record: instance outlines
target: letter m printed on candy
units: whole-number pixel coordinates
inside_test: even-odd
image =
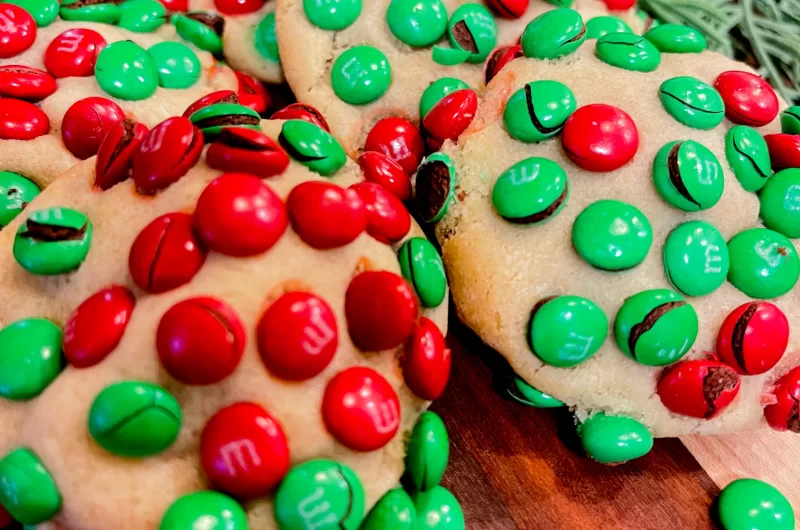
[[[325,498],[325,490],[319,485],[312,494],[306,497],[299,503],[298,512],[304,523],[305,530],[313,530],[325,527],[338,524],[339,520],[338,516],[332,511],[332,506]]]
[[[248,463],[248,458],[252,465],[256,467],[261,465],[262,461],[257,452],[255,445],[251,440],[246,439],[230,442],[219,449],[225,466],[230,475],[234,476],[238,474],[237,471],[240,469],[246,473],[251,469]]]

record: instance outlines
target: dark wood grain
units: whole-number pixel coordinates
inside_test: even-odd
[[[650,455],[625,465],[612,467],[595,463],[581,454],[571,415],[566,410],[552,411],[533,409],[504,399],[498,391],[505,387],[508,367],[499,355],[485,345],[453,318],[448,342],[455,356],[449,389],[433,408],[444,420],[451,437],[451,460],[443,484],[460,499],[469,529],[571,530],[575,529],[702,530],[715,528],[707,510],[720,491],[679,440],[658,440]]]

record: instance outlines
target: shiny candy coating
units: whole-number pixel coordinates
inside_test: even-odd
[[[656,47],[645,38],[631,33],[613,33],[601,37],[597,40],[595,51],[598,58],[605,63],[622,69],[643,72],[650,72],[657,69],[661,61],[660,53]]]
[[[413,430],[408,446],[405,459],[406,474],[415,491],[428,491],[440,483],[446,469],[449,458],[449,437],[445,426],[440,417],[434,412],[426,411],[419,416]]]
[[[388,6],[386,16],[388,25],[393,35],[406,44],[416,47],[422,47],[429,46],[437,42],[447,30],[448,24],[447,10],[441,0],[394,0]]]
[[[213,54],[219,54],[222,52],[223,44],[221,36],[223,32],[226,19],[215,13],[198,11],[181,14],[175,14],[170,18],[179,36],[183,39],[193,44],[200,49]]]
[[[303,182],[291,190],[287,202],[287,208],[293,229],[305,243],[316,249],[325,250],[340,247],[349,244],[367,229],[368,217],[366,206],[357,192],[351,189],[345,189],[331,183],[317,181]]]
[[[497,27],[493,16],[488,9],[478,3],[465,3],[460,6],[451,14],[448,24],[448,34],[450,43],[454,49],[470,52],[466,60],[470,63],[482,63],[497,44]]]
[[[395,196],[380,185],[370,182],[360,182],[349,187],[356,192],[363,202],[367,215],[367,225],[366,230],[369,235],[378,241],[387,244],[394,244],[404,238],[411,228],[411,217],[403,203]]]
[[[663,366],[677,361],[689,351],[697,338],[699,324],[697,314],[692,306],[688,304],[682,296],[675,292],[667,289],[655,289],[641,292],[625,300],[615,319],[614,332],[617,345],[625,354],[643,364],[650,366]]]
[[[562,145],[571,161],[585,170],[599,172],[612,171],[621,167],[633,158],[639,148],[639,139],[638,130],[632,118],[625,112],[613,106],[602,104],[592,104],[578,108],[566,121],[562,136]]]
[[[800,434],[800,367],[795,367],[778,380],[772,392],[776,401],[765,407],[764,412],[765,419],[772,429],[780,431],[789,431]]]
[[[567,8],[558,8],[544,13],[533,19],[526,27],[521,38],[521,43],[525,57],[547,60],[558,58],[572,53],[582,45],[586,38],[586,29],[581,16],[577,11]]]
[[[671,284],[680,291],[689,296],[701,296],[709,294],[717,289],[725,282],[729,270],[730,258],[725,239],[713,225],[704,221],[689,221],[679,225],[668,235],[663,250],[663,262],[666,275]]]
[[[281,144],[288,153],[292,157],[313,171],[323,176],[331,176],[343,167],[347,159],[346,155],[341,145],[331,134],[314,124],[303,120],[290,120],[283,124],[279,140]]]
[[[722,97],[714,88],[695,78],[683,76],[669,79],[661,85],[659,95],[662,104],[667,112],[677,121],[689,127],[704,130],[712,129],[721,123],[725,115],[725,107]]]
[[[473,90],[465,89],[451,93],[438,102],[427,114],[422,123],[422,127],[425,133],[428,147],[433,151],[439,150],[444,142],[448,140],[455,142],[471,123],[477,110],[478,100],[477,94]]]
[[[753,302],[740,305],[728,315],[720,328],[717,340],[717,353],[722,361],[733,367],[740,374],[758,375],[771,370],[782,358],[788,345],[790,329],[788,319],[778,307],[768,302]]]
[[[6,171],[0,171],[0,229],[10,223],[40,192],[40,188],[31,180],[17,173]]]
[[[575,366],[585,361],[597,352],[606,339],[608,332],[608,320],[604,312],[593,301],[577,296],[560,296],[541,300],[532,309],[527,328],[527,340],[530,350],[546,364],[562,368]]]
[[[6,98],[0,98],[0,140],[30,140],[48,134],[50,127],[49,119],[46,114],[38,107],[31,103],[22,100]]]
[[[208,528],[208,530],[248,530],[246,513],[239,503],[227,496],[217,492],[207,491],[202,491],[185,495],[173,503],[165,514],[159,526],[159,530],[183,530],[199,528]]]
[[[512,165],[499,176],[492,189],[492,203],[496,212],[505,220],[513,224],[528,225],[544,222],[556,216],[567,202],[569,191],[569,183],[566,173],[557,163],[545,158],[531,157]]]
[[[261,9],[265,3],[265,0],[214,0],[214,4],[217,10],[226,15],[242,15],[252,13]]]
[[[331,82],[333,90],[337,97],[347,103],[354,105],[364,105],[375,101],[382,97],[389,88],[392,81],[392,69],[386,56],[375,47],[363,45],[347,49],[338,56],[333,65],[331,72]]]
[[[756,127],[764,126],[774,120],[779,110],[778,98],[774,90],[765,79],[755,74],[742,71],[726,71],[719,75],[714,85],[724,101],[727,118],[734,123]]]
[[[282,174],[288,168],[290,161],[289,156],[276,142],[259,130],[237,127],[230,127],[222,130],[206,152],[206,163],[212,168],[227,172],[246,172],[262,178],[267,178]]]
[[[101,362],[116,348],[123,336],[134,309],[135,299],[133,293],[124,286],[111,286],[95,293],[79,305],[72,314],[67,322],[64,330],[63,353],[70,365],[77,368],[85,368],[93,366]]]
[[[784,110],[781,114],[780,118],[782,131],[784,134],[799,135],[800,133],[800,105],[792,106]]]
[[[183,13],[188,11],[188,0],[158,0],[163,3],[167,10],[173,13]]]
[[[139,145],[132,158],[132,175],[138,191],[145,194],[153,194],[168,187],[186,174],[198,161],[203,149],[203,134],[188,119],[181,117],[169,118],[152,129]]]
[[[772,174],[772,170],[767,142],[755,129],[745,126],[738,125],[733,127],[726,133],[725,144],[726,158],[741,186],[747,191],[755,192],[760,190],[766,183]]]
[[[125,118],[110,129],[100,145],[95,165],[95,180],[94,185],[101,190],[106,190],[118,183],[128,178],[131,168],[133,155],[138,150],[141,143],[150,131],[145,126],[132,120]]]
[[[58,0],[7,0],[5,3],[17,5],[21,7],[31,14],[39,28],[46,27],[55,21],[59,15],[60,5]]]
[[[401,488],[396,488],[386,493],[376,504],[370,511],[361,526],[359,530],[383,530],[387,529],[396,530],[414,530],[416,519],[416,510],[412,500],[406,492]]]
[[[436,400],[442,395],[447,385],[451,370],[452,358],[451,353],[446,344],[445,338],[435,323],[425,317],[421,317],[411,337],[406,341],[404,355],[401,362],[405,381],[408,387],[419,397],[426,400]]]
[[[240,127],[260,130],[259,124],[261,120],[258,113],[240,103],[216,103],[201,108],[192,114],[189,119],[193,125],[201,130],[204,141],[209,142],[215,139],[225,127]]]
[[[444,153],[435,153],[423,161],[417,174],[416,181],[416,192],[415,197],[417,210],[422,221],[426,223],[438,222],[445,214],[450,203],[453,199],[456,182],[455,166],[449,156]]]
[[[421,119],[424,119],[432,108],[448,95],[454,92],[461,90],[469,89],[468,85],[459,79],[447,77],[443,77],[433,82],[424,90],[420,100],[420,106],[419,110]]]
[[[37,102],[53,94],[57,88],[55,79],[48,73],[38,69],[22,65],[2,65],[0,69],[0,97],[5,97]]]
[[[447,282],[443,262],[436,249],[425,237],[414,237],[404,242],[398,251],[398,258],[402,274],[414,288],[420,300],[422,307],[429,308],[439,307],[444,300],[447,289]]]
[[[739,377],[733,369],[725,364],[714,360],[695,359],[678,362],[664,370],[657,384],[657,392],[664,406],[674,413],[697,418],[710,419],[722,413],[738,394],[741,382]]]
[[[182,116],[189,119],[194,113],[203,108],[218,103],[226,103],[237,104],[239,103],[238,96],[233,90],[219,90],[203,96],[187,107]]]
[[[565,85],[557,81],[545,80],[530,82],[517,91],[509,98],[504,111],[504,122],[506,130],[514,139],[528,143],[543,141],[559,133],[569,117],[577,108],[575,97],[571,90]]]
[[[94,75],[96,63],[100,53],[107,45],[105,39],[97,32],[89,29],[79,28],[74,28],[65,31],[57,36],[47,47],[44,58],[44,64],[48,72],[56,78],[77,77],[86,77]]]
[[[597,16],[590,19],[586,22],[587,39],[598,39],[605,35],[619,33],[632,33],[632,30],[626,22],[615,16],[606,15],[608,16]]]
[[[62,369],[62,330],[51,321],[39,318],[29,318],[11,323],[0,330],[0,340],[3,346],[0,355],[0,396],[8,400],[25,401],[37,397],[58,376]]]
[[[4,456],[0,463],[0,503],[15,520],[26,525],[37,525],[45,522],[53,517],[62,509],[62,496],[53,477],[36,454],[25,448],[17,448]]]
[[[484,84],[488,85],[490,81],[496,77],[505,66],[515,59],[522,57],[523,53],[521,45],[517,45],[503,46],[499,47],[491,54],[487,60],[484,71]]]
[[[530,385],[518,376],[514,375],[507,391],[509,397],[518,403],[535,408],[556,408],[565,407],[564,403],[550,395],[539,390]]]
[[[101,50],[97,58],[95,69],[95,76],[100,87],[108,94],[119,99],[136,101],[146,99],[153,95],[158,87],[159,72],[155,60],[141,47],[130,41],[120,41],[110,44]]]
[[[487,2],[494,12],[503,17],[513,19],[520,18],[527,11],[530,0],[489,0]]]
[[[654,45],[657,49],[663,53],[702,53],[707,47],[707,41],[701,32],[696,29],[689,26],[674,24],[663,24],[652,28],[644,34],[644,37]]]
[[[412,175],[416,171],[424,155],[425,146],[421,135],[416,126],[407,120],[396,117],[389,117],[381,120],[375,124],[368,134],[363,150],[367,152],[374,151],[379,152],[398,164],[408,175]],[[397,196],[403,200],[408,199],[401,194]],[[385,186],[389,189],[393,189],[393,186]]]
[[[157,0],[129,0],[119,5],[120,17],[117,25],[122,28],[133,32],[142,33],[153,32],[163,25],[167,18],[167,14],[166,9],[162,3]]]
[[[115,103],[108,99],[100,97],[90,97],[79,100],[71,105],[64,116],[61,127],[61,134],[64,144],[73,155],[82,160],[87,159],[97,154],[106,135],[125,118],[123,110]]]
[[[417,530],[465,530],[465,522],[462,509],[458,501],[448,490],[441,486],[437,486],[425,492],[416,492],[412,494],[417,514]]]
[[[90,249],[93,231],[92,223],[85,215],[75,210],[57,207],[53,207],[32,212],[27,220],[19,226],[14,242],[13,251],[15,259],[24,269],[33,274],[46,276],[66,273],[77,269],[85,259]]]
[[[270,62],[279,63],[280,57],[276,32],[276,18],[274,13],[268,13],[259,23],[256,29],[255,36],[255,44],[256,48],[262,57]]]
[[[35,43],[37,32],[37,26],[35,20],[28,11],[16,5],[8,3],[2,3],[0,6],[0,59],[5,59],[13,57],[23,52],[31,47]]]
[[[640,210],[631,204],[612,200],[601,200],[591,204],[580,213],[573,224],[572,233],[572,243],[578,254],[592,266],[602,270],[616,271],[629,269],[638,265],[646,258],[652,244],[653,238],[652,228],[648,219]]]
[[[324,30],[333,31],[339,31],[348,27],[357,20],[362,10],[362,0],[303,0],[304,11],[309,21],[316,26]]]
[[[254,111],[259,114],[265,113],[267,109],[272,104],[271,97],[262,83],[254,77],[239,72],[235,72],[238,84],[237,93],[240,104]]]
[[[784,495],[773,486],[762,481],[750,478],[736,480],[727,485],[720,495],[717,506],[718,516],[725,530],[793,530],[795,526],[795,516],[791,505]]]
[[[176,288],[189,282],[204,264],[207,253],[193,229],[193,219],[190,214],[177,212],[163,215],[152,221],[139,233],[131,247],[129,255],[129,270],[134,283],[142,289],[150,293],[162,293]]]
[[[109,24],[117,24],[120,17],[120,7],[115,3],[111,1],[95,0],[62,0],[60,11],[61,18],[68,21],[82,21]]]
[[[764,228],[754,228],[738,233],[728,243],[731,262],[728,279],[736,288],[753,298],[762,299],[772,299],[787,293],[795,286],[800,275],[800,259],[791,241],[777,232]]]
[[[322,114],[316,109],[313,106],[301,103],[293,103],[275,112],[270,119],[275,120],[301,120],[311,123],[330,133],[330,127]]]
[[[760,216],[765,226],[782,234],[792,239],[800,237],[800,213],[795,205],[800,198],[800,169],[786,169],[777,173],[769,179],[759,194],[760,202]]]
[[[800,134],[791,135],[787,134],[769,134],[763,137],[768,147],[770,158],[774,168],[778,169],[791,168],[800,168]]]
[[[700,143],[690,140],[668,142],[657,152],[653,167],[653,178],[656,189],[664,200],[671,205],[682,210],[692,212],[708,209],[716,205],[722,196],[724,187],[724,176],[721,164],[712,151]]]
[[[402,167],[380,151],[366,151],[359,156],[358,161],[359,166],[366,181],[378,184],[382,186],[400,200],[409,200],[411,193],[411,182],[409,177]]]
[[[644,456],[653,448],[653,436],[644,425],[631,418],[623,416],[608,416],[599,412],[578,426],[578,431],[584,449],[589,457],[598,462],[605,464],[612,464],[623,463]]]
[[[161,87],[169,89],[186,89],[196,84],[202,73],[202,67],[196,53],[188,46],[180,42],[164,41],[151,46],[147,51],[153,57],[158,74],[158,82]],[[133,0],[134,2],[143,0]]]

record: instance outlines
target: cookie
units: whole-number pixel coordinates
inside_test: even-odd
[[[336,154],[337,142],[319,128],[272,120],[255,128],[223,127],[202,155],[194,156],[180,133],[187,121],[196,135],[210,124],[172,117],[144,137],[130,163],[132,178],[99,191],[94,186],[104,156],[81,163],[38,196],[2,233],[0,334],[15,346],[3,352],[4,373],[0,403],[0,504],[26,525],[50,521],[70,530],[105,529],[123,519],[130,528],[186,529],[211,516],[224,519],[228,528],[295,528],[316,525],[350,528],[385,528],[412,517],[449,517],[464,527],[459,504],[438,484],[447,461],[447,436],[440,419],[424,408],[445,389],[451,358],[443,339],[447,321],[446,284],[439,256],[427,254],[427,241],[400,202],[377,185],[362,182],[357,166]],[[332,154],[326,164],[300,156],[299,140]],[[33,262],[66,265],[71,271],[48,275],[30,269]],[[175,153],[193,160],[167,179]],[[410,477],[409,493],[395,488],[404,470]],[[156,195],[141,189],[144,182],[159,183]]]

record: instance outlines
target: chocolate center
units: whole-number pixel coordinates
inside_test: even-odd
[[[716,402],[724,392],[735,389],[739,384],[739,379],[735,372],[731,369],[726,367],[710,367],[703,383],[703,394],[708,407],[705,418],[710,418],[716,411]]]
[[[581,29],[577,35],[570,39],[564,42],[561,46],[564,46],[572,42],[578,41],[583,38],[586,32],[586,26],[582,25]]]
[[[200,120],[195,123],[198,128],[203,129],[214,127],[220,127],[242,125],[259,125],[260,119],[254,116],[239,114],[234,115],[227,115],[215,116]]]
[[[70,4],[62,5],[62,9],[63,8],[71,10],[75,10],[96,5],[109,4],[113,4],[117,5],[121,4],[125,0],[78,0]]]
[[[750,321],[759,307],[757,303],[751,303],[736,322],[732,333],[731,346],[733,354],[737,362],[739,368],[745,372],[749,372],[746,367],[743,349],[743,344],[744,336]]]
[[[223,129],[219,135],[215,143],[223,144],[233,148],[256,152],[269,151],[275,151],[270,147],[254,141],[241,135],[237,131],[230,129]]]
[[[19,237],[36,240],[42,242],[56,242],[82,239],[87,229],[87,223],[78,229],[70,227],[54,225],[39,223],[30,219],[26,223],[26,231],[19,234]]]
[[[566,185],[561,194],[552,204],[542,211],[535,213],[526,217],[516,218],[502,217],[507,221],[514,224],[530,224],[543,221],[557,212],[562,204],[566,200],[568,193],[568,189]]]
[[[454,25],[452,29],[452,33],[453,37],[462,49],[469,51],[470,53],[477,54],[478,50],[475,40],[465,21],[461,20]]]
[[[674,145],[670,151],[668,157],[668,167],[669,177],[671,182],[680,195],[692,203],[698,206],[698,208],[702,208],[699,202],[693,198],[686,187],[684,182],[681,176],[679,160],[679,150],[683,144],[682,142]]]
[[[224,29],[225,21],[223,17],[212,13],[189,13],[184,16],[190,19],[199,22],[213,30],[218,36],[222,35]]]
[[[451,180],[449,167],[443,162],[439,161],[433,161],[424,165],[419,172],[417,178],[416,201],[419,213],[424,221],[429,222],[433,220],[445,205],[450,193]]]
[[[647,314],[641,323],[635,324],[631,329],[628,340],[628,344],[630,351],[634,358],[637,358],[635,350],[636,344],[642,335],[654,327],[658,320],[672,310],[687,305],[682,300],[675,302],[669,302],[656,307]]]
[[[787,429],[791,431],[796,433],[800,433],[800,402],[794,399],[794,404],[787,420]]]

